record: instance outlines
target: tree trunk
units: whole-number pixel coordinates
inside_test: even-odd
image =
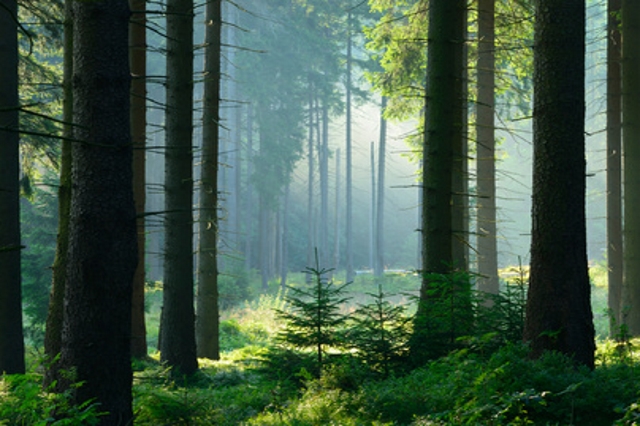
[[[217,207],[218,203],[218,175],[220,83],[221,35],[222,18],[220,0],[212,0],[206,4],[205,61],[205,71],[202,151],[201,158],[201,187],[199,204],[200,223],[199,232],[196,331],[198,357],[220,360],[219,334],[218,271],[217,259],[218,229]]]
[[[253,144],[253,108],[251,104],[249,104],[247,110],[247,168],[246,173],[247,179],[245,217],[247,218],[246,223],[246,236],[244,253],[245,257],[245,270],[250,270],[253,264],[252,262],[253,230],[254,217],[253,186],[251,182],[251,178],[253,173],[253,161],[254,157]]]
[[[52,284],[45,332],[44,347],[47,364],[44,376],[43,385],[45,389],[59,381],[59,362],[54,360],[60,354],[62,333],[67,259],[69,238],[69,219],[71,202],[72,150],[71,140],[73,136],[73,92],[72,87],[73,65],[73,31],[72,0],[65,0],[65,8],[63,44],[64,44],[63,73],[63,138],[61,144],[60,177],[58,192],[58,213],[59,217],[55,259],[52,268]]]
[[[410,342],[413,359],[419,363],[431,349],[426,346],[425,338],[429,324],[425,322],[432,302],[429,294],[432,287],[431,274],[449,274],[453,267],[453,197],[454,145],[459,144],[461,135],[462,85],[460,68],[462,64],[464,38],[463,25],[466,8],[464,0],[451,0],[447,2],[435,2],[430,5],[429,13],[427,77],[425,103],[425,123],[423,153],[424,164],[423,172],[422,235],[422,272],[423,276],[418,307],[414,323],[414,332]]]
[[[497,251],[496,189],[495,180],[495,97],[494,93],[495,83],[495,55],[494,28],[495,0],[478,0],[478,20],[477,105],[476,132],[477,136],[477,228],[478,272],[480,276],[478,280],[478,290],[492,294],[497,294],[499,290]]]
[[[351,110],[352,80],[352,16],[350,11],[348,17],[348,29],[347,52],[346,99],[346,193],[346,282],[352,282],[354,278],[353,251],[353,207],[352,184],[352,114]]]
[[[17,1],[1,0],[0,23],[0,79],[0,162],[0,269],[2,273],[2,280],[0,284],[0,371],[10,374],[23,373],[25,369],[23,331],[22,326],[21,275],[20,267],[21,255],[19,204],[19,116],[18,76]]]
[[[322,103],[322,134],[321,138],[318,142],[320,143],[318,160],[319,164],[320,192],[320,230],[319,234],[320,258],[320,264],[321,268],[329,268],[329,242],[328,238],[329,230],[329,221],[328,217],[329,205],[329,179],[328,175],[329,149],[329,115],[328,96],[323,96]]]
[[[314,260],[315,245],[314,230],[314,157],[314,87],[310,77],[309,80],[309,116],[308,139],[308,173],[307,206],[307,265],[314,265]],[[311,277],[307,274],[306,281],[311,282]]]
[[[573,356],[576,362],[594,368],[594,329],[590,301],[590,287],[586,249],[585,203],[585,151],[584,128],[585,106],[584,78],[585,32],[585,2],[581,0],[537,0],[536,5],[534,64],[534,147],[530,281],[527,304],[524,337],[531,345],[532,355],[538,357],[546,350],[554,350]]]
[[[376,240],[375,247],[376,251],[374,264],[375,268],[374,272],[376,276],[383,276],[385,265],[384,262],[384,246],[385,242],[384,235],[384,220],[385,198],[385,173],[386,149],[387,127],[387,122],[384,116],[387,104],[387,97],[383,95],[381,101],[380,124],[380,132],[378,154],[378,179],[377,196],[376,217],[375,236]]]
[[[369,230],[369,264],[372,272],[378,269],[377,268],[375,263],[376,255],[375,257],[376,252],[375,245],[376,241],[375,236],[375,229],[376,216],[375,212],[376,204],[376,186],[375,163],[375,153],[374,142],[370,142],[370,150],[371,190],[371,194]]]
[[[161,360],[171,368],[174,374],[192,375],[197,369],[193,277],[193,174],[192,167],[193,149],[192,144],[193,120],[193,0],[167,0],[167,58],[165,184],[165,253],[164,270]]]
[[[340,162],[341,154],[341,150],[338,148],[336,152],[335,175],[336,173],[335,190],[335,210],[334,214],[335,218],[334,235],[333,268],[337,271],[340,265],[340,205],[341,197],[340,199],[341,171]]]
[[[636,217],[640,204],[640,138],[640,122],[637,117],[640,112],[640,53],[636,50],[640,42],[640,2],[627,0],[622,0],[622,94],[623,139],[624,159],[624,211],[623,215],[624,225],[623,237],[624,241],[624,279],[623,300],[622,305],[623,319],[632,335],[636,336],[640,335],[640,220]]]
[[[610,316],[610,334],[613,338],[619,332],[619,328],[623,323],[621,308],[623,279],[623,248],[622,225],[622,174],[621,170],[622,158],[622,124],[621,69],[622,41],[619,27],[620,21],[618,14],[621,8],[621,0],[608,0],[607,74],[607,199],[607,253],[608,275],[608,305]]]
[[[130,42],[130,63],[133,79],[131,85],[131,126],[132,142],[134,146],[133,163],[134,182],[133,187],[137,215],[138,263],[133,282],[131,356],[137,358],[143,358],[147,356],[147,349],[145,319],[145,223],[144,217],[146,197],[146,154],[145,150],[146,142],[146,98],[147,94],[146,85],[146,17],[145,12],[146,0],[129,0],[132,13],[129,36]]]
[[[64,388],[73,390],[74,402],[79,403],[95,399],[102,411],[109,413],[100,419],[102,425],[130,424],[133,418],[131,396],[132,376],[130,356],[132,283],[137,261],[136,223],[132,184],[132,149],[129,119],[130,76],[128,57],[128,35],[129,9],[127,0],[74,2],[74,69],[73,78],[74,100],[74,139],[82,142],[73,143],[72,190],[61,359],[61,368],[75,372],[74,380],[83,383],[79,388],[66,381]]]
[[[281,209],[281,257],[279,267],[280,265],[280,287],[284,289],[287,281],[288,265],[288,215],[289,205],[290,185],[288,181],[285,187],[285,192],[283,196],[283,205]]]

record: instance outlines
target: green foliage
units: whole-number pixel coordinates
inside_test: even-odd
[[[225,270],[219,274],[218,279],[219,306],[221,310],[229,309],[240,304],[246,300],[250,299],[251,294],[250,287],[250,274],[244,267],[243,262],[237,259],[227,259],[225,262]]]
[[[41,346],[44,338],[44,328],[47,317],[51,279],[51,267],[55,253],[57,225],[57,203],[54,191],[54,183],[49,180],[49,184],[34,186],[31,199],[21,199],[21,212],[22,240],[25,248],[22,252],[21,260],[23,300],[25,305],[24,310],[26,317],[25,333],[34,346]]]
[[[316,356],[316,365],[314,370],[317,376],[321,376],[325,353],[330,348],[337,348],[345,346],[341,335],[343,326],[348,317],[340,312],[342,305],[350,298],[345,296],[345,288],[349,283],[337,286],[332,281],[328,281],[325,277],[329,270],[317,268],[307,268],[307,273],[313,276],[313,281],[305,287],[289,287],[290,294],[285,297],[288,306],[287,310],[276,310],[277,314],[286,324],[284,329],[278,337],[279,342],[286,347],[315,350]]]
[[[468,273],[461,271],[455,271],[448,274],[431,273],[426,276],[418,303],[418,309],[414,320],[413,333],[410,340],[412,361],[418,366],[428,360],[437,358],[463,346],[459,338],[474,335],[474,326],[473,297],[471,289],[472,278]]]
[[[91,401],[76,405],[71,402],[74,390],[82,384],[76,384],[63,393],[54,393],[42,389],[42,377],[37,374],[32,373],[23,375],[3,375],[0,381],[0,425],[65,426],[97,425],[102,414],[99,410],[99,405]]]
[[[382,285],[379,284],[377,293],[368,293],[373,299],[372,303],[360,306],[351,316],[352,325],[348,333],[348,340],[351,347],[356,350],[356,356],[362,359],[374,371],[380,373],[385,377],[389,375],[391,371],[397,370],[406,363],[408,354],[409,318],[406,314],[406,309],[404,305],[394,305],[389,300],[390,294],[383,292]]]

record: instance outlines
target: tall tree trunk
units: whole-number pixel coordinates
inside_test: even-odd
[[[307,206],[307,265],[314,265],[315,244],[314,231],[314,156],[314,87],[310,77],[309,80],[309,116],[308,139],[308,175]],[[311,282],[311,277],[307,274],[306,281]]]
[[[329,230],[329,200],[329,179],[328,175],[329,149],[329,115],[328,96],[324,95],[322,101],[322,135],[320,141],[318,161],[319,162],[320,192],[320,230],[319,234],[320,258],[320,266],[327,269],[329,265],[329,242],[328,238]]]
[[[253,230],[254,217],[253,186],[251,182],[253,171],[253,161],[254,157],[253,144],[253,108],[251,104],[249,104],[247,110],[247,168],[246,172],[247,180],[245,213],[247,218],[246,223],[246,236],[244,253],[245,257],[245,269],[250,270],[253,264],[252,262]]]
[[[451,0],[447,2],[435,2],[430,4],[429,15],[427,76],[425,102],[425,123],[423,153],[423,181],[422,226],[422,268],[423,278],[420,293],[420,298],[414,324],[414,332],[410,343],[413,357],[419,363],[430,349],[426,347],[425,336],[429,325],[425,323],[430,303],[434,302],[429,296],[432,285],[432,274],[449,274],[453,269],[453,220],[452,193],[454,162],[454,146],[460,142],[462,101],[461,94],[462,74],[460,67],[462,63],[464,38],[463,27],[466,3],[462,0]]]
[[[478,272],[480,276],[478,280],[478,290],[495,295],[499,292],[497,249],[496,193],[495,176],[495,126],[494,122],[495,110],[495,39],[494,28],[495,0],[478,0],[478,36],[477,85],[477,116],[476,121],[477,151],[477,228]]]
[[[133,77],[131,85],[131,126],[132,142],[134,146],[133,163],[134,182],[133,186],[137,217],[138,263],[133,282],[131,356],[137,358],[143,358],[147,356],[147,349],[145,319],[145,223],[144,217],[146,197],[146,154],[145,150],[146,142],[146,93],[146,0],[128,0],[133,13],[131,18],[129,34],[130,58],[131,73]]]
[[[221,11],[221,0],[212,0],[207,3],[206,8],[205,52],[203,129],[201,163],[201,186],[199,204],[200,224],[199,231],[196,330],[197,352],[199,357],[220,360],[219,333],[218,272],[217,258],[218,230],[217,208],[218,204],[218,175],[220,83],[221,35],[222,18]]]
[[[335,210],[334,214],[335,218],[334,233],[333,269],[337,271],[340,265],[340,205],[341,197],[340,199],[341,171],[340,163],[341,151],[338,147],[336,151],[335,176],[336,174],[335,189]]]
[[[24,373],[25,368],[24,357],[24,347],[22,323],[21,276],[20,266],[21,256],[19,205],[19,117],[18,74],[17,1],[1,0],[0,22],[0,74],[0,157],[0,269],[3,275],[0,284],[0,372],[12,373]]]
[[[372,272],[377,270],[375,262],[376,257],[375,255],[376,251],[375,246],[376,239],[375,238],[375,228],[376,216],[375,212],[376,204],[376,185],[375,162],[375,153],[374,142],[370,142],[370,154],[371,186],[370,220],[369,227],[369,264]]]
[[[610,335],[615,336],[623,322],[621,314],[623,275],[622,201],[622,173],[621,169],[622,159],[622,110],[621,81],[622,75],[621,68],[622,52],[619,14],[621,7],[621,0],[608,0],[607,72],[607,199],[607,253],[608,275],[608,305],[610,316]]]
[[[84,384],[77,388],[67,381],[64,387],[72,393],[74,402],[81,403],[94,399],[106,414],[99,423],[103,425],[129,425],[133,419],[131,394],[132,376],[130,355],[132,282],[137,262],[136,216],[133,195],[132,148],[129,122],[130,78],[128,55],[128,37],[129,9],[127,0],[73,2],[74,26],[74,69],[73,78],[74,100],[74,139],[81,142],[73,143],[72,190],[61,359],[61,368],[75,372],[74,380]]]
[[[63,119],[64,123],[63,132],[63,139],[61,144],[60,177],[58,192],[58,228],[55,259],[52,268],[52,284],[45,332],[44,347],[47,364],[44,375],[43,386],[46,389],[55,383],[59,383],[59,362],[53,360],[60,354],[63,322],[64,302],[69,235],[69,219],[71,202],[72,150],[71,140],[73,136],[73,92],[72,87],[73,65],[73,33],[72,0],[65,0],[65,8],[63,44],[64,53],[63,62]]]
[[[624,241],[624,259],[623,263],[624,273],[624,282],[622,310],[624,319],[630,333],[635,336],[640,335],[640,220],[636,217],[640,206],[640,141],[640,121],[637,117],[640,113],[640,53],[636,50],[640,43],[640,2],[627,0],[622,0],[622,94],[623,139],[624,159],[624,211],[623,215],[624,225],[623,237]]]
[[[192,168],[193,150],[192,142],[193,122],[193,0],[167,0],[167,57],[165,183],[165,237],[163,303],[163,311],[161,325],[161,360],[167,364],[175,374],[192,375],[198,368],[196,355],[193,277],[193,172]]]
[[[585,31],[585,2],[581,0],[537,0],[534,47],[534,149],[530,281],[526,312],[524,339],[531,343],[532,356],[540,356],[545,350],[554,350],[573,356],[576,362],[594,368],[594,330],[590,299],[590,288],[586,250],[585,195],[585,146],[584,133],[585,99],[584,83]]]
[[[387,97],[383,95],[381,101],[380,124],[380,130],[378,154],[378,177],[377,196],[376,217],[375,236],[376,240],[375,247],[375,267],[374,274],[381,277],[384,273],[385,264],[384,263],[384,246],[385,242],[384,235],[384,220],[385,198],[385,173],[386,149],[387,127],[387,122],[384,116],[387,104]]]
[[[283,196],[283,205],[281,211],[281,248],[280,271],[280,286],[284,289],[287,281],[288,265],[288,212],[289,206],[290,184],[288,181],[285,187],[285,192]]]
[[[346,282],[352,282],[354,278],[353,251],[353,207],[352,184],[352,114],[351,110],[352,84],[352,15],[349,11],[348,18],[347,61],[346,90],[346,186]]]

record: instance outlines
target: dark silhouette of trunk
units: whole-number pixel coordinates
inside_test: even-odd
[[[594,368],[594,330],[590,299],[590,287],[586,249],[585,196],[585,151],[584,128],[585,106],[584,78],[585,34],[585,2],[580,0],[537,0],[534,46],[534,148],[530,277],[524,334],[524,339],[530,343],[534,358],[549,350],[555,350],[574,357],[575,362]]]
[[[60,174],[60,179],[58,191],[58,213],[59,217],[55,259],[52,268],[52,284],[45,332],[44,347],[47,364],[44,375],[43,388],[48,388],[55,383],[59,383],[59,362],[54,360],[61,352],[64,303],[65,283],[69,236],[69,220],[71,201],[71,187],[72,147],[71,140],[73,136],[73,94],[72,87],[73,65],[73,35],[72,0],[65,0],[65,7],[63,46],[64,51],[63,64],[63,119],[64,123],[63,132],[63,139],[61,143]]]
[[[0,269],[2,273],[2,282],[0,282],[0,371],[10,374],[23,373],[25,369],[23,331],[22,326],[21,273],[20,268],[21,258],[19,192],[19,121],[18,70],[17,1],[2,0],[0,14],[0,64],[0,120]]]
[[[384,220],[385,198],[385,172],[386,150],[387,126],[387,122],[384,117],[384,113],[387,105],[387,98],[383,95],[381,101],[380,124],[380,130],[378,154],[378,174],[377,197],[376,215],[375,238],[376,238],[375,249],[374,274],[381,277],[384,273],[384,246],[385,242],[384,235]]]
[[[429,295],[433,289],[432,274],[448,275],[452,270],[454,261],[453,250],[453,205],[454,147],[460,144],[462,132],[461,112],[463,108],[462,99],[462,64],[464,37],[463,26],[466,9],[464,0],[451,0],[447,2],[432,2],[429,9],[428,54],[425,106],[425,124],[423,150],[423,165],[422,241],[422,270],[423,278],[420,293],[420,298],[414,322],[414,332],[410,341],[412,357],[416,363],[423,362],[425,357],[432,352],[427,339],[429,332],[429,321],[427,317],[432,305],[439,301]]]
[[[193,172],[192,168],[193,150],[192,144],[193,120],[193,0],[167,0],[167,54],[165,184],[165,231],[163,305],[161,328],[161,359],[177,375],[190,375],[196,372],[198,366],[196,357],[193,264]]]
[[[74,140],[81,141],[73,144],[72,200],[71,204],[62,343],[60,363],[62,369],[74,372],[73,381],[83,383],[77,388],[66,379],[61,388],[71,391],[72,402],[83,403],[94,399],[107,414],[99,420],[101,425],[123,425],[132,423],[131,316],[132,283],[137,261],[136,215],[133,195],[132,148],[129,122],[130,78],[128,48],[129,7],[126,0],[73,2],[74,32],[74,69],[73,78],[74,100]]]
[[[623,167],[624,172],[623,235],[624,244],[623,277],[624,283],[622,309],[624,322],[627,326],[630,334],[634,336],[640,336],[640,221],[637,217],[637,213],[640,206],[640,164],[640,121],[637,116],[640,112],[640,52],[636,49],[640,44],[640,2],[634,1],[622,0],[622,102],[624,162]]]
[[[622,76],[621,67],[622,51],[619,14],[621,7],[621,0],[608,0],[607,72],[607,199],[607,254],[608,276],[608,305],[610,316],[610,335],[614,338],[623,322],[621,310],[623,275],[622,201],[622,111],[621,80]]]
[[[478,290],[492,294],[497,294],[499,290],[498,265],[497,258],[497,237],[495,167],[495,127],[494,123],[495,109],[495,53],[494,30],[495,0],[478,0],[478,36],[477,85],[477,114],[476,123],[477,145],[477,228],[478,272],[480,276],[477,282]]]
[[[146,98],[147,94],[146,85],[146,17],[145,12],[146,0],[129,0],[132,13],[129,36],[130,42],[130,65],[133,78],[131,85],[131,126],[132,142],[134,146],[133,163],[134,182],[133,187],[137,215],[138,265],[134,276],[132,302],[132,325],[131,356],[137,358],[143,358],[147,356],[147,349],[145,319],[145,221],[144,217],[146,197],[146,154],[145,150],[146,142]]]
[[[220,0],[211,0],[206,4],[205,57],[205,68],[203,126],[201,164],[201,185],[199,203],[200,224],[199,231],[196,329],[197,351],[199,357],[216,360],[220,359],[219,334],[218,271],[217,259],[218,249],[218,219],[217,215],[218,197],[218,168],[220,105],[220,94],[221,32],[222,20]]]
[[[352,16],[350,11],[348,17],[348,26],[347,53],[346,66],[347,64],[346,77],[346,237],[346,282],[352,282],[354,278],[353,251],[353,219],[352,176],[352,114],[351,110],[352,84]]]

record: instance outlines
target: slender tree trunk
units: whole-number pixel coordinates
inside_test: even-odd
[[[132,423],[131,318],[132,284],[137,262],[136,216],[133,195],[132,148],[129,122],[130,76],[128,57],[128,26],[130,13],[127,0],[73,2],[74,30],[73,88],[74,92],[74,139],[81,142],[73,143],[73,185],[70,220],[61,358],[61,368],[76,373],[73,380],[83,384],[76,388],[66,379],[63,387],[73,395],[73,403],[83,403],[94,399],[107,414],[100,421],[100,425],[123,425]]]
[[[201,163],[200,220],[199,234],[197,295],[196,336],[198,357],[220,360],[219,333],[218,270],[217,260],[218,228],[217,208],[218,204],[218,174],[220,85],[221,37],[222,16],[221,11],[221,0],[212,0],[207,3],[206,8],[204,105],[203,116],[203,133]]]
[[[251,180],[253,172],[253,160],[254,156],[253,145],[253,108],[251,104],[249,104],[247,110],[247,168],[246,172],[247,180],[245,213],[247,218],[246,222],[245,251],[245,269],[250,270],[253,264],[252,262],[252,258],[254,211],[253,205],[254,207],[253,185],[251,184]]]
[[[132,142],[134,146],[133,159],[134,187],[134,197],[137,215],[138,263],[133,282],[131,356],[137,358],[143,358],[147,356],[147,349],[145,319],[145,223],[144,217],[146,197],[146,154],[145,150],[146,142],[146,98],[147,94],[146,85],[146,0],[128,0],[133,13],[131,18],[129,35],[130,51],[129,55],[130,59],[131,73],[133,77],[131,88],[131,122]]]
[[[320,231],[319,235],[320,255],[321,268],[327,268],[329,264],[329,243],[328,239],[329,229],[329,197],[328,167],[329,157],[329,127],[328,100],[326,95],[322,100],[322,136],[320,140],[319,153],[319,168],[321,201],[320,216]]]
[[[632,335],[636,336],[640,335],[640,221],[637,217],[637,213],[640,208],[640,144],[640,121],[637,117],[640,113],[640,53],[636,50],[640,43],[640,1],[622,0],[622,94],[623,139],[624,159],[623,169],[624,173],[624,229],[623,233],[624,245],[624,284],[623,295],[624,299],[622,305],[623,319]]]
[[[480,276],[478,280],[478,290],[495,295],[499,292],[498,264],[497,259],[497,234],[495,170],[495,126],[494,122],[495,110],[494,90],[495,86],[495,53],[494,30],[495,0],[478,0],[478,21],[477,100],[477,116],[476,120],[477,150],[477,220],[478,238],[477,242],[478,258],[478,271]]]
[[[192,134],[193,128],[193,0],[167,0],[167,58],[165,184],[165,250],[163,296],[163,310],[161,326],[161,360],[171,368],[174,374],[192,375],[198,368],[196,355],[193,268],[193,172],[192,168],[193,150]]]
[[[621,7],[621,0],[608,0],[607,75],[607,199],[607,253],[608,275],[608,305],[610,316],[610,335],[615,336],[623,322],[621,315],[622,290],[623,280],[623,248],[622,225],[622,173],[621,169],[622,159],[622,120],[621,71],[622,41],[619,26],[620,22],[619,14]]]
[[[353,251],[353,209],[352,182],[352,114],[351,110],[352,80],[352,16],[350,11],[348,17],[347,63],[346,90],[346,282],[352,282],[354,278]]]
[[[334,247],[333,269],[337,271],[340,265],[340,203],[341,199],[340,194],[341,167],[340,163],[341,153],[339,147],[336,152],[336,159],[335,172],[336,176],[335,187],[335,208]]]
[[[376,242],[375,235],[375,229],[376,216],[375,212],[376,204],[376,185],[375,162],[375,153],[374,142],[370,142],[370,159],[371,181],[371,195],[370,212],[369,235],[369,264],[372,272],[377,270],[375,262],[376,258],[375,253],[376,253],[375,242]]]
[[[72,0],[65,0],[65,8],[63,46],[64,52],[63,65],[63,119],[65,123],[63,129],[63,139],[61,144],[60,177],[58,192],[58,231],[56,243],[56,252],[52,270],[52,282],[44,341],[44,347],[47,363],[44,376],[43,387],[48,388],[55,383],[59,383],[59,364],[55,359],[61,352],[66,271],[69,237],[69,220],[71,201],[72,149],[71,140],[73,136],[73,92],[72,87],[73,65],[73,33]]]
[[[383,96],[381,100],[380,125],[380,132],[378,154],[378,177],[377,196],[375,236],[376,240],[375,249],[376,249],[375,258],[376,256],[374,272],[376,276],[383,276],[385,266],[384,259],[384,246],[385,242],[384,235],[384,220],[385,198],[385,172],[386,150],[387,126],[387,122],[384,116],[387,104],[387,97]]]
[[[2,7],[0,11],[0,79],[0,152],[0,269],[2,273],[2,280],[0,284],[0,372],[5,372],[10,374],[23,373],[25,369],[22,321],[21,279],[20,265],[21,255],[19,204],[19,116],[18,76],[17,1],[0,0]]]
[[[313,265],[315,249],[314,226],[314,139],[314,86],[309,78],[309,117],[308,140],[308,182],[307,205],[307,265]],[[306,281],[311,282],[311,277],[307,274]]]
[[[585,199],[585,146],[584,133],[585,99],[584,83],[585,25],[585,2],[581,0],[536,0],[536,10],[534,64],[534,147],[530,281],[527,304],[524,339],[530,343],[533,356],[540,356],[544,351],[554,350],[573,356],[575,361],[593,369],[595,344],[586,248]]]
[[[283,199],[283,204],[281,212],[282,220],[281,248],[280,277],[281,279],[280,284],[281,288],[285,288],[287,280],[288,266],[288,213],[289,205],[290,183],[287,182]]]

